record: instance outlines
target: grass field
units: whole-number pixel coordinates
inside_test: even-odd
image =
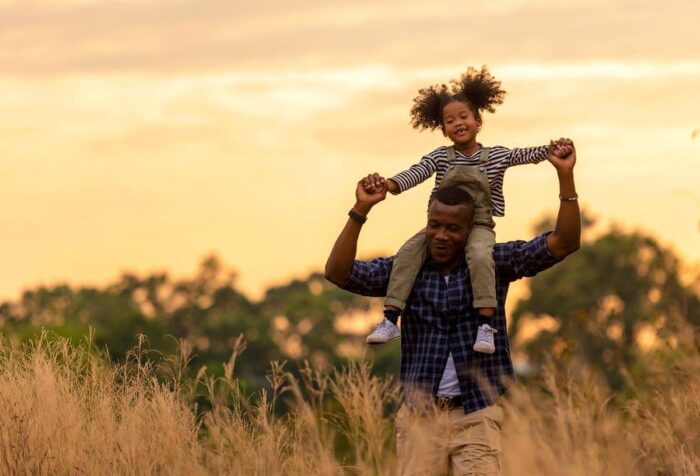
[[[246,396],[235,379],[235,353],[223,377],[213,378],[202,370],[196,379],[186,376],[186,354],[155,367],[137,347],[125,365],[116,365],[84,347],[44,335],[31,344],[15,348],[5,340],[0,345],[0,473],[9,475],[104,474],[185,474],[278,475],[395,474],[393,413],[399,397],[394,384],[372,376],[368,364],[358,364],[327,374],[308,368],[295,379],[279,364],[271,364],[270,391]],[[623,401],[611,397],[592,374],[548,371],[535,383],[515,386],[503,402],[508,416],[504,428],[504,475],[698,475],[700,469],[700,362],[696,354],[669,366],[659,365],[656,376],[634,396]],[[289,411],[278,411],[281,404]]]

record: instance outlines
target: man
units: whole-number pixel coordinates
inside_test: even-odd
[[[509,283],[525,276],[532,276],[550,267],[580,247],[580,214],[573,176],[576,154],[572,143],[566,139],[548,158],[559,174],[560,204],[555,229],[528,242],[518,241],[497,244],[493,252],[496,268],[497,305],[494,316],[496,351],[493,355],[474,352],[471,345],[479,321],[473,312],[470,278],[463,252],[473,216],[473,203],[469,195],[457,187],[446,187],[436,192],[429,206],[426,236],[429,256],[420,271],[402,318],[401,366],[400,377],[404,402],[397,415],[397,453],[400,474],[500,474],[500,427],[504,413],[495,403],[515,378],[507,338],[504,306]],[[393,258],[379,258],[369,262],[355,261],[359,233],[371,209],[386,197],[387,190],[383,177],[373,174],[357,183],[356,201],[327,261],[325,273],[328,280],[349,291],[367,296],[383,296],[386,291]]]

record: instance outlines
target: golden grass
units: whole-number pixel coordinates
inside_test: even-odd
[[[214,378],[201,371],[196,380],[185,378],[187,353],[156,370],[138,346],[124,365],[113,364],[80,346],[44,334],[32,344],[14,349],[7,341],[0,342],[0,473],[9,475],[102,474],[126,475],[171,474],[291,475],[394,474],[395,464],[393,419],[386,409],[397,405],[398,397],[395,385],[372,376],[368,364],[355,364],[327,375],[306,366],[300,379],[293,378],[280,364],[273,364],[269,378],[271,391],[255,396],[244,395],[233,374],[236,354],[226,366],[224,378]],[[504,429],[504,475],[700,475],[700,365],[696,354],[670,372],[660,369],[657,387],[650,385],[638,398],[629,400],[622,408],[614,404],[593,375],[564,375],[550,371],[543,386],[535,390],[516,385],[504,403],[508,416]],[[284,414],[274,409],[285,398],[292,409]],[[206,402],[207,408],[196,407],[195,401]]]

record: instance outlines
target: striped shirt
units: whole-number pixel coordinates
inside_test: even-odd
[[[410,402],[415,390],[428,395],[436,395],[450,352],[454,361],[465,414],[490,406],[504,393],[515,377],[508,342],[505,311],[506,296],[511,282],[526,276],[533,276],[561,261],[549,253],[545,233],[530,241],[514,241],[496,244],[494,251],[497,302],[492,325],[498,331],[494,336],[496,351],[492,354],[476,353],[472,347],[479,323],[472,305],[473,298],[470,275],[466,263],[462,262],[452,270],[447,282],[436,263],[429,258],[420,271],[402,317],[400,380],[405,400]],[[348,281],[341,287],[353,293],[371,296],[385,296],[393,263],[393,257],[364,261],[355,261]]]
[[[515,148],[511,149],[501,146],[490,147],[488,160],[484,165],[487,174],[491,195],[493,216],[503,217],[505,213],[505,202],[503,194],[503,180],[505,171],[508,167],[525,164],[536,164],[546,159],[548,154],[548,146],[530,147],[532,148]],[[447,147],[441,146],[421,158],[419,162],[413,165],[408,169],[397,174],[391,178],[398,186],[400,193],[413,187],[423,182],[435,173],[435,185],[432,192],[437,190],[448,168]],[[480,166],[480,149],[468,156],[455,149],[455,156],[454,165],[461,165]]]

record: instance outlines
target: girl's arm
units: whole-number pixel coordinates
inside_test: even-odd
[[[506,162],[508,167],[513,166],[527,164],[536,164],[546,160],[550,150],[550,146],[546,145],[541,146],[524,148],[514,148],[509,150],[508,156]]]
[[[567,138],[560,138],[557,140],[550,140],[549,144],[545,146],[532,147],[528,148],[516,148],[510,150],[508,160],[509,161],[508,166],[518,165],[530,163],[535,164],[545,160],[552,153],[558,150],[562,150],[565,148],[573,147],[573,142]]]
[[[393,194],[398,194],[416,186],[431,177],[437,171],[438,163],[438,159],[434,158],[434,152],[421,158],[419,162],[413,165],[408,169],[398,173],[386,181],[388,191]]]

